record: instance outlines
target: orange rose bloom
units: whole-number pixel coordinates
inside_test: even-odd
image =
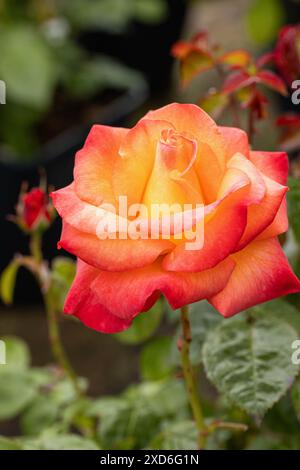
[[[286,153],[251,151],[246,133],[236,128],[220,127],[196,105],[172,104],[155,111],[151,111],[130,130],[99,125],[93,126],[83,148],[76,155],[73,184],[53,193],[53,201],[63,220],[63,230],[59,246],[78,256],[77,275],[66,300],[65,312],[77,316],[86,325],[99,331],[110,333],[127,329],[136,315],[149,309],[162,293],[174,309],[205,298],[226,318],[254,305],[287,294],[300,291],[300,282],[292,271],[276,237],[287,230],[286,201],[288,162]],[[184,213],[186,204],[203,204],[204,210],[201,220],[193,213],[191,228],[196,233],[201,224],[204,228],[203,245],[197,249],[187,249],[187,236],[177,239],[175,235],[178,231],[177,218],[173,219],[172,230],[168,237],[159,232],[158,238],[124,238],[120,237],[101,239],[98,233],[99,222],[105,217],[109,220],[115,216],[107,207],[118,207],[120,196],[126,196],[129,205],[141,203],[148,209],[154,204],[177,204]],[[166,213],[160,212],[160,220]]]

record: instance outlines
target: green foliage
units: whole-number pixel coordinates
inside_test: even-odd
[[[145,346],[141,353],[140,362],[141,375],[144,380],[159,380],[164,378],[168,376],[172,373],[173,368],[171,363],[171,359],[170,355],[172,342],[171,338],[164,336],[166,337],[159,337],[155,338]]]
[[[19,262],[15,259],[13,259],[6,268],[2,271],[0,279],[0,297],[3,302],[8,305],[12,304],[15,285],[17,274],[19,267]]]
[[[203,356],[206,372],[209,378],[228,399],[252,415],[260,417],[286,393],[298,371],[299,367],[292,364],[291,359],[291,344],[298,337],[298,333],[286,320],[278,318],[276,315],[268,314],[263,315],[247,312],[221,324],[207,336],[203,349]],[[260,307],[260,312],[263,312],[263,307]]]
[[[288,209],[289,222],[293,231],[295,237],[298,243],[300,243],[300,180],[290,177],[288,183],[290,191],[287,193]]]
[[[246,19],[248,31],[252,39],[257,43],[261,45],[270,44],[275,38],[281,26],[284,24],[285,18],[284,10],[280,0],[254,0],[251,4]]]
[[[141,74],[134,70],[127,67],[116,60],[105,56],[100,56],[82,62],[79,67],[77,67],[73,74],[69,74],[65,84],[67,84],[69,93],[78,98],[91,97],[96,93],[100,93],[107,88],[124,89],[133,88],[140,85],[143,81]]]
[[[13,417],[20,413],[34,398],[36,393],[36,386],[29,375],[25,371],[3,370],[5,366],[1,366],[0,383],[0,420],[8,419]]]
[[[24,341],[17,337],[8,336],[0,338],[5,342],[6,350],[6,364],[4,368],[0,368],[0,375],[2,370],[9,370],[7,369],[19,371],[25,370],[29,367],[31,358],[30,357],[30,353],[29,349],[27,345]]]
[[[106,397],[98,399],[93,403],[88,411],[90,415],[100,417],[98,433],[101,444],[104,448],[131,449],[144,448],[156,434],[160,432],[161,427],[164,421],[174,419],[185,413],[187,404],[183,386],[181,382],[170,380],[168,381],[146,382],[136,386],[132,386],[119,397]]]
[[[125,344],[139,344],[145,341],[150,338],[158,327],[162,319],[163,313],[163,304],[161,300],[158,300],[154,306],[147,312],[143,313],[135,318],[130,328],[124,332],[118,333],[114,335],[119,341]]]
[[[75,276],[76,272],[76,264],[72,259],[64,257],[58,257],[53,260],[52,264],[51,277],[51,284],[47,295],[49,300],[51,304],[57,312],[62,312],[66,296],[70,288]]]
[[[28,372],[28,369],[30,361],[30,355],[26,344],[20,339],[12,337],[3,337],[6,347],[6,365],[0,365],[0,420],[8,419],[13,417],[20,413],[35,397],[37,390],[37,385],[35,381]]]
[[[50,104],[53,94],[57,76],[57,68],[55,58],[41,36],[39,32],[27,24],[20,24],[22,23],[0,28],[0,42],[5,45],[0,57],[0,73],[1,77],[8,85],[7,90],[8,98],[13,101],[39,109],[46,109]]]
[[[300,423],[300,380],[298,377],[297,379],[293,385],[291,393],[291,396],[294,409],[297,417]]]
[[[111,32],[120,33],[126,29],[131,20],[136,20],[147,23],[158,23],[165,18],[167,11],[167,5],[165,0],[89,0],[89,2],[82,0],[73,0],[70,4],[69,0],[65,0],[63,5],[65,14],[76,28],[95,28]]]
[[[197,450],[197,431],[195,427],[195,423],[189,420],[171,424],[167,423],[165,427],[161,432],[151,443],[151,448],[158,450],[170,450],[168,449],[177,450]]]

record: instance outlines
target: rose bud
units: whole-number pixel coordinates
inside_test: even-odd
[[[54,216],[54,210],[53,206],[49,200],[46,192],[40,187],[35,187],[28,192],[24,188],[21,192],[16,210],[17,216],[15,220],[22,229],[27,232],[31,232],[39,230],[42,231],[46,230],[49,226]]]

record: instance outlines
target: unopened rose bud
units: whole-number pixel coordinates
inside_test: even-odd
[[[54,208],[48,198],[48,194],[40,187],[35,187],[28,192],[23,190],[20,195],[18,204],[16,209],[17,215],[14,219],[17,224],[24,230],[27,231],[46,230],[52,222],[54,214]]]

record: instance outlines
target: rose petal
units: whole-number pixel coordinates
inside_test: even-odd
[[[157,142],[159,141],[163,130],[174,129],[171,123],[165,120],[152,120],[143,118],[128,132],[119,151],[119,155],[116,161],[113,173],[113,185],[115,196],[127,196],[128,207],[132,204],[141,202],[148,180],[151,174],[155,159]]]
[[[272,223],[279,208],[286,188],[260,174],[253,164],[242,155],[237,153],[227,163],[228,169],[224,176],[219,189],[219,196],[221,203],[212,215],[205,220],[204,231],[204,240],[203,247],[198,250],[186,250],[186,245],[182,244],[177,247],[164,258],[163,265],[167,270],[195,272],[213,267],[233,252],[241,249]],[[279,222],[283,222],[282,217]]]
[[[112,171],[121,143],[128,131],[127,129],[110,127],[101,125],[94,125],[91,130],[82,149],[77,152],[75,159],[74,178],[75,190],[78,196],[83,200],[97,206],[103,202],[114,203],[115,199],[112,186]]]
[[[250,150],[248,137],[246,132],[240,129],[231,127],[226,127],[220,126],[219,129],[224,138],[225,146],[226,160],[229,160],[234,154],[239,153],[248,158],[249,158],[250,154]]]
[[[135,268],[143,267],[152,263],[161,255],[172,250],[175,246],[171,241],[167,240],[137,239],[139,240],[125,239],[111,239],[101,240],[94,235],[85,233],[73,227],[66,222],[63,222],[63,228],[59,247],[75,255],[96,268],[111,271],[122,271]]]
[[[288,188],[272,180],[265,176],[263,176],[266,188],[266,193],[262,201],[258,204],[251,205],[248,210],[248,221],[246,230],[239,244],[238,249],[242,249],[244,247],[265,230],[274,220],[278,212]],[[276,224],[280,223],[285,225],[285,219],[281,214],[277,220]],[[277,231],[281,229],[277,227]]]
[[[226,284],[234,267],[234,261],[227,259],[215,268],[201,273],[169,273],[163,270],[159,261],[149,267],[118,273],[98,271],[80,262],[77,275],[67,298],[65,306],[65,312],[79,317],[86,325],[103,332],[115,332],[128,327],[131,322],[136,315],[152,306],[161,291],[174,309],[190,303],[209,297],[223,288]],[[112,317],[119,317],[121,324],[116,326],[115,319],[111,322]]]
[[[201,109],[198,106],[190,104],[180,104],[174,103],[150,112],[145,116],[150,119],[163,119],[172,123],[179,133],[185,132],[198,141],[198,154],[195,166],[205,200],[206,203],[211,203],[216,199],[218,187],[225,170],[225,146],[223,137],[218,127],[212,119]]]
[[[265,175],[283,185],[286,185],[288,176],[288,157],[286,152],[272,152],[250,151],[250,159],[257,168]]]
[[[77,261],[77,271],[76,276],[65,302],[64,311],[67,314],[73,315],[77,317],[89,328],[106,333],[113,333],[124,330],[130,326],[131,321],[126,319],[121,318],[112,314],[102,306],[100,305],[98,296],[91,292],[90,287],[91,284],[98,274],[99,271],[80,260]]]
[[[210,303],[225,317],[229,317],[243,310],[251,307],[257,304],[282,296],[300,291],[300,282],[292,271],[277,239],[275,238],[261,241],[255,241],[241,251],[231,256],[237,264],[225,288],[216,295],[209,299]]]

